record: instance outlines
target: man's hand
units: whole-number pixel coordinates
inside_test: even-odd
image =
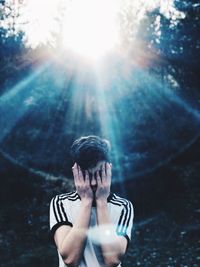
[[[103,164],[101,172],[101,176],[99,171],[97,171],[97,189],[95,195],[97,203],[99,201],[107,201],[107,197],[108,197],[110,193],[111,179],[111,171],[112,165],[108,163],[104,163],[106,164]]]
[[[88,171],[85,171],[85,179],[80,167],[76,162],[72,168],[73,175],[74,177],[74,181],[77,192],[79,195],[82,201],[84,200],[88,200],[92,201],[93,199],[93,192],[91,188],[89,179],[89,175]]]

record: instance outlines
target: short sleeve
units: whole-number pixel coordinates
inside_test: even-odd
[[[63,204],[63,202],[62,198],[58,195],[51,200],[50,207],[50,212],[49,216],[50,224],[50,230],[53,236],[56,230],[62,225],[66,225],[73,226],[71,222],[68,220],[67,211]]]
[[[127,200],[126,199],[126,203],[123,204],[123,208],[121,211],[121,213],[117,224],[117,228],[116,231],[118,235],[121,235],[126,237],[128,242],[128,244],[131,239],[131,233],[133,224],[134,212],[133,206],[131,202]]]

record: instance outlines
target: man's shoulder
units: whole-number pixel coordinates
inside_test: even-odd
[[[55,196],[54,196],[52,200],[62,201],[69,200],[74,201],[80,198],[77,192],[75,191],[70,191],[70,192],[59,194],[58,194]]]
[[[116,195],[118,194],[112,193],[111,193],[108,199],[108,203],[109,202],[115,205],[120,206],[126,206],[132,204],[129,200],[123,197]]]

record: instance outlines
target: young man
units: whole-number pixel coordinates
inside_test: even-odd
[[[73,143],[71,149],[71,153],[74,163],[72,169],[76,191],[55,196],[52,200],[50,206],[50,228],[53,235],[58,252],[59,258],[59,267],[69,266],[70,267],[108,267],[121,266],[121,261],[126,251],[128,243],[131,237],[131,231],[133,220],[133,207],[131,202],[110,192],[111,180],[111,172],[112,166],[109,162],[109,156],[110,146],[108,141],[96,136],[81,137]]]

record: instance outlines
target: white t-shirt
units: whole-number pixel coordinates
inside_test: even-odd
[[[100,267],[104,266],[102,253],[99,244],[99,238],[105,242],[109,242],[112,237],[110,229],[114,228],[117,234],[127,237],[128,244],[131,238],[131,231],[133,222],[134,212],[133,207],[131,202],[112,193],[111,193],[107,200],[109,213],[112,224],[102,228],[97,225],[96,207],[94,205],[92,208],[90,222],[86,244],[83,255],[83,258],[80,263],[79,267]],[[62,225],[68,225],[72,227],[79,213],[81,199],[77,192],[72,192],[55,196],[51,201],[50,208],[50,229],[53,235],[58,228]],[[62,259],[61,255],[58,252],[59,260],[59,267],[65,267],[67,266]]]

